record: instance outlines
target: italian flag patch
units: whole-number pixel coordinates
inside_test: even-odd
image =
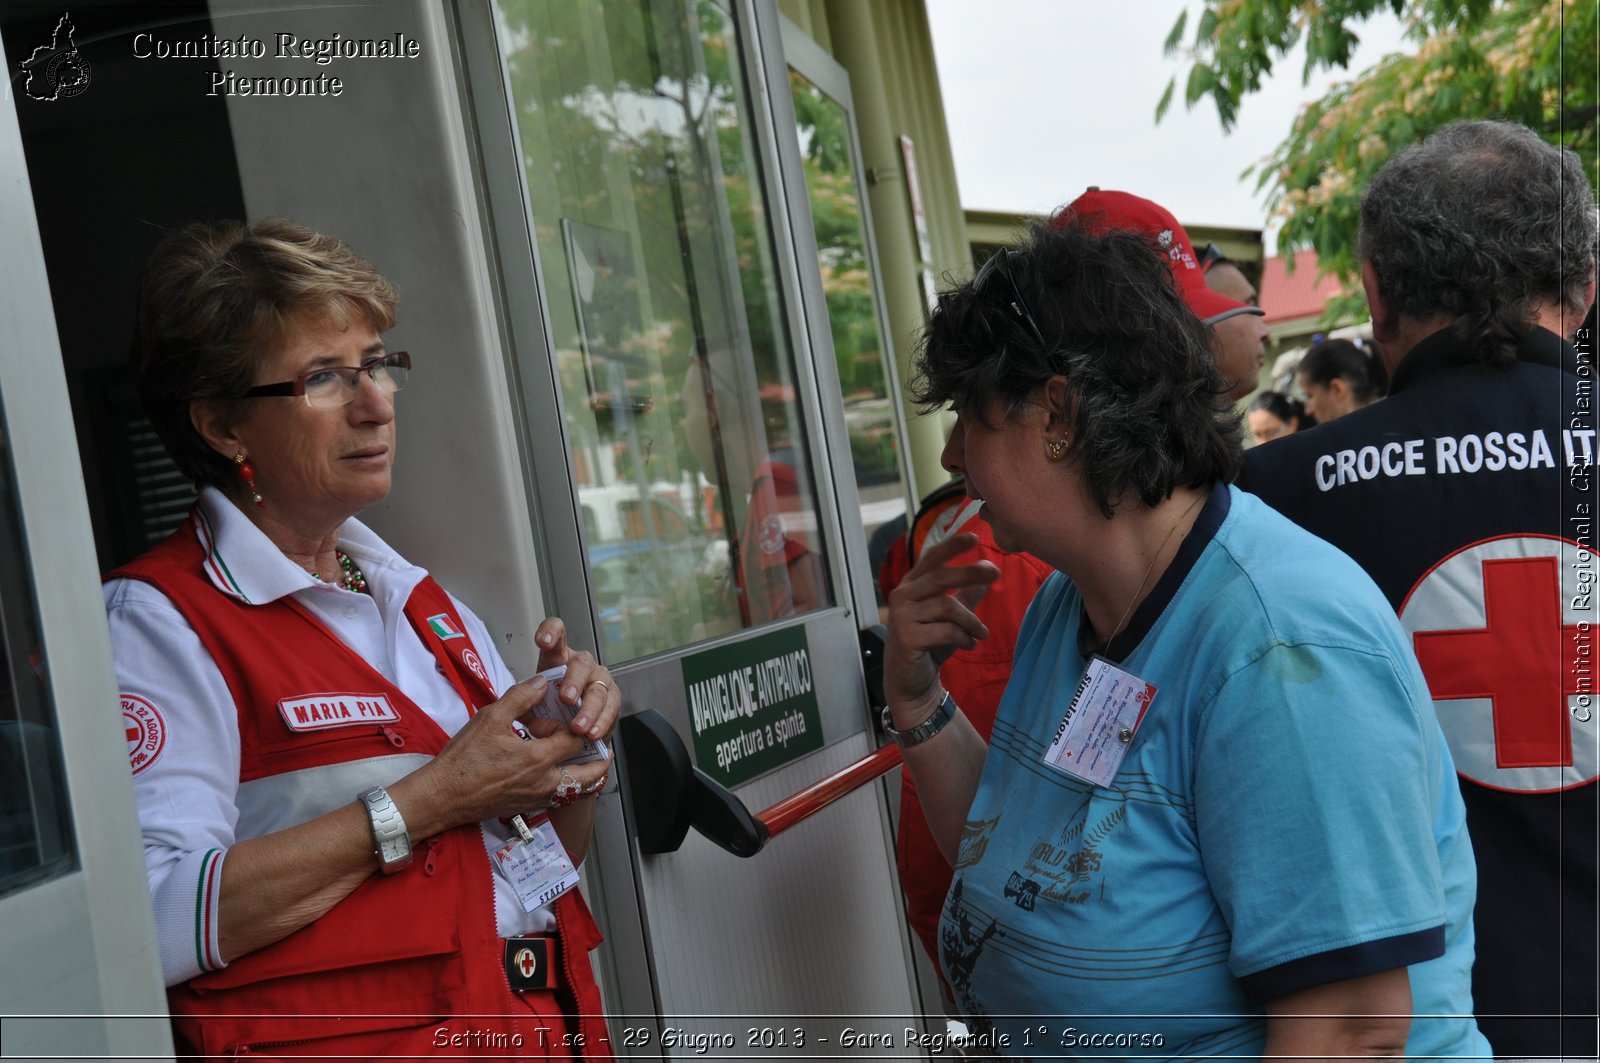
[[[464,633],[457,628],[448,614],[439,614],[427,618],[427,622],[434,633],[442,640],[447,640],[464,637]]]

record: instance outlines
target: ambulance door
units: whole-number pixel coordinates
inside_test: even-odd
[[[794,222],[802,259],[819,272],[824,299],[813,327],[830,334],[840,384],[851,460],[860,499],[860,513],[874,576],[920,496],[906,456],[909,451],[900,399],[901,389],[880,282],[861,150],[848,71],[793,22],[779,14],[784,63],[773,71],[780,81],[772,85],[775,114],[785,113],[778,99],[786,93],[795,136],[777,138],[786,167],[804,174],[806,197],[790,201],[797,209]],[[886,604],[879,593],[880,615],[886,617]]]
[[[756,811],[870,752],[877,744],[866,700],[857,632],[878,619],[846,423],[809,219],[775,8],[745,0],[504,0],[461,6],[462,39],[517,370],[550,592],[567,619],[589,617],[593,642],[624,684],[627,712],[656,711],[669,722],[698,769]],[[743,860],[692,831],[677,851],[646,855],[634,838],[639,805],[669,796],[627,791],[602,797],[595,843],[597,901],[608,942],[602,971],[618,1054],[771,1058],[775,1054],[862,1055],[839,1036],[866,1015],[895,1030],[918,1008],[883,787],[863,787]]]
[[[160,746],[160,724],[124,703],[125,747],[107,716],[116,700],[89,521],[50,294],[13,96],[8,92],[0,105],[0,232],[7,234],[0,260],[0,470],[0,928],[0,1039],[6,1058],[170,1058],[172,1049],[126,757],[140,742]]]

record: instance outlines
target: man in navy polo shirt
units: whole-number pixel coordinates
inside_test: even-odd
[[[1580,327],[1595,295],[1596,213],[1592,191],[1577,154],[1551,146],[1522,125],[1463,121],[1394,156],[1362,196],[1359,256],[1374,329],[1393,381],[1388,398],[1328,424],[1247,451],[1241,485],[1359,561],[1388,597],[1413,641],[1458,769],[1478,864],[1474,998],[1481,1028],[1501,1057],[1594,1057],[1597,1049],[1597,827],[1600,693],[1594,682],[1600,659],[1600,561],[1596,558],[1595,378],[1590,335]]]

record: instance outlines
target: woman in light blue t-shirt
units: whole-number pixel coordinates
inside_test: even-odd
[[[1057,569],[1029,607],[991,741],[983,742],[938,683],[937,660],[986,636],[971,607],[996,574],[992,565],[950,563],[972,543],[959,535],[927,551],[892,595],[886,682],[892,721],[935,838],[956,870],[940,928],[941,966],[981,1047],[1003,1056],[1473,1056],[1489,1052],[1470,1015],[1474,869],[1453,771],[1422,676],[1386,600],[1348,558],[1227,485],[1238,467],[1241,429],[1200,323],[1180,296],[1193,253],[1177,223],[1147,225],[1153,204],[1112,193],[1109,203],[1134,205],[1126,217],[1077,218],[1033,230],[1021,251],[999,252],[970,282],[944,294],[928,326],[917,385],[922,402],[951,405],[959,416],[942,461],[966,479],[1001,547],[1031,552]]]

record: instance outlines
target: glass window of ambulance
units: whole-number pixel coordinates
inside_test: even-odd
[[[707,540],[690,529],[677,500],[693,497],[671,482],[655,481],[643,487],[630,483],[579,487],[581,510],[588,537],[587,555],[592,589],[608,655],[616,663],[661,650],[663,632],[684,633],[692,626],[693,613],[684,603],[684,588],[694,588],[700,578]]]
[[[536,629],[540,670],[565,665],[564,678],[515,681],[476,614],[355,519],[388,495],[396,450],[398,393],[411,377],[411,357],[384,344],[398,307],[393,287],[343,242],[289,221],[196,223],[165,238],[145,270],[138,313],[139,384],[147,410],[175,462],[203,488],[192,514],[168,540],[108,577],[105,592],[121,698],[145,707],[164,741],[132,769],[169,999],[180,1046],[207,1055],[243,1053],[290,1041],[323,1053],[371,1058],[434,1053],[440,1030],[500,1036],[528,1023],[598,1043],[605,1030],[586,954],[599,937],[575,884],[609,761],[593,743],[610,736],[621,702],[609,671],[571,646],[559,617]],[[418,358],[419,374],[449,372],[448,360]]]
[[[726,538],[714,544],[709,563],[733,584],[727,589],[739,599],[741,617],[748,626],[832,605],[832,594],[817,537],[816,515],[799,467],[805,458],[792,443],[793,398],[788,389],[768,383],[761,397],[764,459],[756,467],[743,503],[744,510],[738,536],[739,562],[733,565]],[[718,403],[735,400],[732,382],[714,368],[714,359],[694,358],[689,362],[680,396],[684,415],[680,425],[686,445],[706,476],[717,483],[717,448],[724,445]]]
[[[61,741],[56,725],[56,708],[36,610],[37,597],[24,536],[11,456],[12,440],[4,424],[0,424],[0,775],[0,896],[31,887],[46,879],[70,871],[75,863],[75,846],[61,758]]]
[[[1078,1045],[1117,1043],[1179,1059],[1213,1055],[1220,1044],[1237,1056],[1470,1055],[1484,1045],[1470,1015],[1471,864],[1462,802],[1426,684],[1388,601],[1350,559],[1229,484],[1240,462],[1240,424],[1201,322],[1179,297],[1156,241],[1122,231],[1096,237],[1069,225],[1034,228],[1024,246],[941,298],[927,327],[916,385],[919,402],[952,405],[959,416],[943,455],[947,470],[963,475],[1000,547],[1026,551],[1058,570],[1041,586],[1025,618],[990,741],[985,743],[939,683],[938,659],[987,635],[968,604],[996,578],[994,565],[953,563],[977,540],[960,533],[926,550],[892,594],[885,677],[891,721],[934,837],[956,871],[939,933],[944,971],[970,1029],[1007,1038],[1006,1053],[1057,1056],[1062,1044],[1038,1034],[1037,1015],[1072,1015]],[[1144,1020],[1127,1013],[1156,998],[1164,1015]],[[1162,956],[1130,977],[1125,955]]]

